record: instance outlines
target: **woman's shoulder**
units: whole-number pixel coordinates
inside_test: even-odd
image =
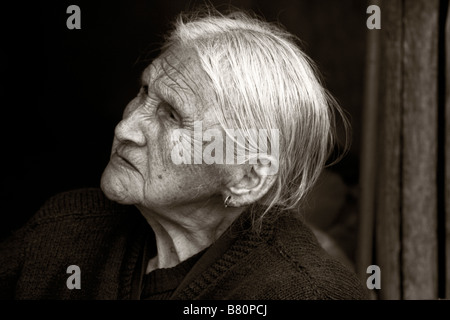
[[[84,188],[70,190],[58,193],[48,199],[32,217],[27,222],[21,229],[25,230],[25,238],[30,242],[36,242],[38,238],[40,243],[56,241],[62,244],[63,241],[72,242],[77,241],[82,238],[87,238],[92,237],[98,239],[103,238],[107,239],[132,234],[144,224],[145,220],[134,206],[127,206],[119,204],[108,199],[99,188]]]
[[[121,264],[133,266],[147,232],[144,218],[136,212],[129,212],[135,207],[120,205],[109,200],[104,196],[100,189],[88,188],[59,193],[49,198],[31,219],[0,246],[0,287],[5,286],[0,292],[0,298],[13,295],[21,299],[62,298],[93,297],[106,296],[113,297],[118,292],[111,289],[117,287],[116,281],[122,273]],[[73,264],[83,270],[84,277],[91,280],[84,281],[84,290],[67,290],[67,267]],[[105,283],[111,291],[103,292],[97,288]]]
[[[284,277],[289,280],[289,283],[295,283],[294,279],[304,282],[295,284],[298,286],[304,286],[308,284],[315,297],[319,299],[363,299],[367,298],[365,290],[357,276],[350,268],[339,261],[323,248],[317,239],[313,231],[301,218],[290,216],[285,216],[278,219],[273,227],[273,234],[270,244],[274,250],[270,250],[281,259],[286,266],[284,273]]]
[[[108,199],[99,188],[82,188],[65,191],[56,194],[48,198],[33,217],[33,222],[40,222],[48,220],[71,218],[90,218],[114,216],[126,214],[131,211],[135,210],[134,207],[121,205]]]

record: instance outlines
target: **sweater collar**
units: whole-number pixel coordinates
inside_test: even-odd
[[[259,233],[252,230],[251,215],[252,211],[249,209],[242,213],[236,220],[224,233],[216,242],[212,244],[192,268],[172,295],[171,299],[195,299],[201,292],[206,287],[213,282],[227,270],[229,270],[263,241],[268,241],[273,232],[273,223],[264,223]]]

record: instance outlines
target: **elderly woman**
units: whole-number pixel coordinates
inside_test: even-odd
[[[1,296],[13,298],[114,299],[352,299],[365,298],[365,292],[355,275],[323,250],[310,230],[294,212],[318,177],[333,145],[334,112],[339,110],[320,83],[310,61],[295,43],[295,39],[281,28],[236,12],[230,16],[210,15],[188,19],[181,16],[168,36],[160,56],[142,72],[140,91],[125,109],[122,120],[116,127],[110,160],[102,176],[100,189],[77,190],[60,194],[49,200],[28,224],[2,245],[0,279]]]

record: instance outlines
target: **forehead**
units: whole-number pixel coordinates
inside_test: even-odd
[[[182,78],[187,77],[192,73],[194,74],[202,71],[198,56],[194,49],[187,49],[176,46],[169,48],[159,55],[143,72],[143,77],[149,77],[149,80],[154,81],[165,76],[177,76]]]
[[[142,81],[158,94],[164,94],[174,96],[178,99],[178,104],[187,105],[195,104],[198,108],[206,107],[207,102],[211,100],[212,91],[207,81],[208,77],[202,67],[197,54],[195,50],[178,47],[173,47],[165,51],[148,66],[144,71],[142,75]]]

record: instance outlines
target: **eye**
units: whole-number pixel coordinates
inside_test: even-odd
[[[145,94],[146,95],[148,95],[148,85],[143,85],[141,88],[141,92]]]
[[[173,120],[177,120],[177,119],[173,112],[171,111],[167,112],[169,113],[169,117]]]
[[[163,102],[158,106],[157,113],[160,118],[165,118],[173,122],[179,122],[180,118],[176,111],[174,110],[172,106],[165,102]]]

